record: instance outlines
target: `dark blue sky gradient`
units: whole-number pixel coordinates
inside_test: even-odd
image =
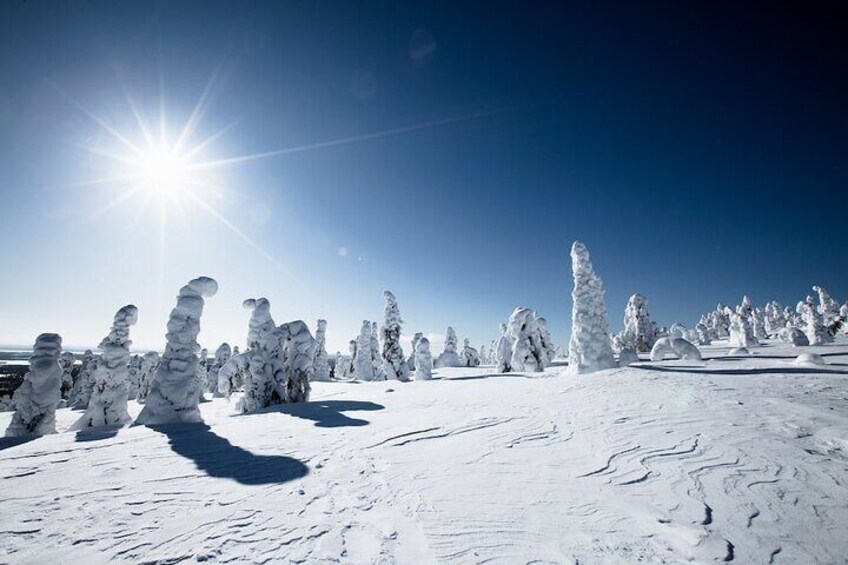
[[[84,174],[88,164],[68,142],[76,135],[97,136],[100,130],[57,92],[64,92],[118,124],[130,122],[120,98],[123,86],[148,109],[154,108],[161,79],[170,110],[188,113],[215,68],[222,69],[202,134],[239,120],[222,144],[231,155],[295,146],[480,113],[477,118],[407,134],[251,162],[228,174],[239,191],[290,212],[331,244],[350,247],[352,258],[337,267],[292,264],[310,285],[313,277],[334,279],[327,292],[341,292],[347,280],[360,282],[350,300],[392,287],[416,324],[435,332],[452,322],[478,342],[495,336],[497,324],[518,304],[537,308],[549,319],[558,341],[567,338],[570,306],[570,243],[584,239],[607,286],[607,304],[614,329],[631,292],[645,293],[657,322],[690,324],[719,301],[736,302],[748,292],[758,304],[774,298],[791,305],[821,283],[841,302],[848,298],[846,199],[848,109],[846,9],[837,4],[767,3],[431,2],[32,2],[0,3],[0,193],[6,192],[7,211],[31,220],[37,187]],[[287,227],[272,221],[254,236],[285,263]],[[417,45],[431,37],[436,48],[420,62],[410,58],[410,41]],[[29,240],[33,222],[21,220],[14,233]],[[223,264],[246,250],[220,248]],[[26,290],[4,277],[13,297]],[[251,217],[233,212],[248,232]],[[192,262],[191,253],[171,259]]]

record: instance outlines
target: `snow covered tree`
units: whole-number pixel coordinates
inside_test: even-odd
[[[372,360],[372,325],[370,321],[363,321],[361,331],[356,343],[356,349],[353,361],[354,369],[354,376],[356,380],[365,381],[370,381],[375,380],[374,367]]]
[[[203,395],[207,386],[208,378],[208,348],[202,348],[198,354],[197,363],[196,379],[197,385],[197,394],[198,392],[200,402],[206,401]]]
[[[314,380],[319,381],[330,381],[330,371],[329,358],[325,347],[326,343],[326,328],[327,324],[326,320],[320,319],[317,322],[316,336],[315,334],[316,343],[315,356],[313,360],[314,374]]]
[[[430,342],[426,337],[422,337],[416,341],[415,350],[415,380],[430,380],[432,377],[433,362],[430,350]]]
[[[204,297],[214,296],[218,289],[217,281],[208,277],[199,277],[191,281],[181,289],[177,298],[177,305],[172,311],[167,325],[166,348],[151,384],[144,408],[137,418],[137,423],[151,426],[174,423],[202,423],[202,417],[198,408],[199,398],[196,379],[197,353],[200,347],[196,340],[200,330],[200,320],[204,305]]]
[[[547,322],[546,318],[538,316],[536,312],[534,312],[537,333],[540,352],[540,358],[543,362],[543,367],[547,367],[551,365],[556,356],[556,346],[553,341],[547,326]]]
[[[23,382],[14,392],[12,403],[15,411],[5,433],[6,437],[17,437],[29,435],[41,435],[55,433],[55,411],[61,400],[61,386],[62,370],[59,364],[59,359],[62,349],[62,341],[60,335],[49,333],[39,335],[36,339],[30,359],[29,371],[25,374]]]
[[[118,310],[114,317],[110,332],[101,342],[98,347],[102,351],[94,376],[94,385],[91,397],[85,413],[73,426],[73,430],[80,430],[85,428],[116,425],[123,426],[130,424],[132,420],[127,411],[128,389],[128,367],[130,359],[130,346],[133,342],[129,339],[130,327],[136,323],[138,318],[138,309],[133,305],[127,305]]]
[[[334,378],[338,380],[351,380],[355,378],[355,374],[353,362],[356,356],[357,340],[350,340],[349,345],[349,355],[344,355],[339,352],[336,355],[334,373]]]
[[[806,300],[798,303],[796,310],[800,315],[803,322],[803,330],[807,337],[810,345],[821,345],[833,341],[833,337],[828,333],[824,323],[824,319],[819,309],[815,305],[812,297],[808,296]]]
[[[824,325],[828,327],[839,318],[840,312],[840,306],[829,294],[825,288],[818,285],[816,285],[811,288],[817,293],[819,300],[818,310],[822,317]]]
[[[604,290],[602,281],[594,271],[590,259],[588,250],[582,242],[576,241],[572,247],[571,252],[574,287],[572,294],[573,302],[571,339],[569,343],[568,372],[572,374],[583,374],[615,367],[616,363],[612,351],[606,311],[604,303]]]
[[[470,346],[469,339],[465,338],[463,349],[459,355],[464,367],[476,367],[480,365],[480,356],[476,349]]]
[[[134,354],[130,356],[128,365],[127,380],[128,400],[136,399],[138,394],[140,384],[141,372],[141,364],[142,362],[140,354]]]
[[[496,371],[499,373],[506,373],[512,371],[511,361],[512,357],[512,342],[507,330],[507,324],[502,323],[499,327],[500,335],[494,348],[495,352],[495,359]]]
[[[281,389],[283,402],[288,403],[305,402],[309,400],[311,389],[310,382],[313,378],[314,369],[313,362],[317,342],[311,334],[306,324],[300,319],[280,326],[281,334],[283,380],[278,376],[276,380]]]
[[[490,364],[489,355],[489,350],[484,343],[480,348],[479,354],[480,362],[481,364],[486,365]]]
[[[683,360],[695,360],[700,361],[702,358],[699,350],[690,342],[684,338],[672,337],[664,337],[657,340],[652,349],[650,355],[651,362],[662,361],[666,354],[671,354],[676,356]]]
[[[90,398],[93,386],[93,379],[92,377],[97,365],[97,359],[91,350],[86,350],[83,354],[81,361],[81,365],[73,386],[68,396],[67,406],[74,408],[86,408]]]
[[[373,368],[374,380],[386,380],[386,373],[380,350],[379,337],[379,328],[378,323],[374,321],[371,328],[371,356]]]
[[[776,337],[785,326],[787,321],[785,316],[783,307],[777,301],[772,301],[767,303],[764,310],[764,328],[767,336],[772,338]]]
[[[384,323],[381,329],[383,344],[382,356],[384,372],[387,379],[393,379],[405,381],[409,379],[409,371],[400,342],[401,331],[403,323],[395,296],[389,291],[384,291],[383,296],[385,301],[384,318]]]
[[[521,371],[540,372],[544,370],[545,364],[544,354],[541,350],[536,323],[536,313],[528,308],[519,307],[515,309],[509,319],[507,326],[507,334],[512,345],[512,355],[510,361],[511,371]]]
[[[73,372],[75,364],[75,357],[73,353],[69,351],[64,351],[60,354],[59,361],[60,366],[62,369],[61,386],[60,393],[62,399],[67,399],[73,387],[74,381],[73,376]]]
[[[719,302],[711,317],[713,324],[711,328],[714,331],[716,339],[725,339],[730,337],[730,317],[728,311],[729,307]]]
[[[457,352],[458,342],[456,334],[453,328],[449,326],[446,330],[444,348],[443,352],[439,355],[435,361],[435,368],[448,367],[462,367],[462,362]]]
[[[685,338],[687,329],[686,327],[679,323],[674,323],[669,329],[668,333],[669,337],[676,338]]]
[[[754,336],[752,327],[749,320],[748,312],[746,310],[744,304],[735,311],[727,307],[725,312],[730,321],[730,335],[729,342],[732,347],[748,347],[758,345],[758,342]]]
[[[643,295],[636,293],[629,298],[624,315],[624,328],[622,336],[622,343],[624,347],[632,348],[639,352],[649,352],[657,338],[657,329],[655,324],[651,321],[648,310],[648,301]]]
[[[768,338],[765,326],[765,313],[761,308],[757,307],[751,311],[751,321],[754,337],[759,340],[763,340]]]
[[[159,352],[151,351],[144,354],[141,359],[139,382],[139,386],[136,398],[138,402],[142,403],[145,401],[150,389],[150,385],[160,362]]]
[[[411,349],[412,351],[408,359],[407,363],[410,371],[415,371],[415,363],[416,347],[417,343],[423,336],[423,332],[416,332],[412,339],[412,345]]]
[[[706,324],[702,323],[698,323],[695,329],[697,333],[698,339],[698,345],[711,345],[711,338],[709,329]]]
[[[219,381],[219,373],[222,367],[228,362],[232,355],[232,351],[230,345],[225,342],[216,349],[213,362],[209,369],[207,377],[206,392],[212,394],[214,398],[223,396],[218,387]]]

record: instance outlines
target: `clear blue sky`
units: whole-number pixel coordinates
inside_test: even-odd
[[[449,323],[479,346],[518,305],[534,307],[547,317],[556,341],[566,342],[570,323],[570,243],[583,239],[607,288],[607,304],[614,330],[630,293],[643,292],[658,323],[691,323],[719,301],[736,302],[747,291],[757,304],[773,298],[792,305],[818,283],[840,300],[848,298],[846,199],[848,92],[844,10],[718,4],[550,3],[545,7],[511,3],[415,2],[52,2],[8,0],[0,4],[0,198],[3,266],[0,270],[0,343],[28,344],[42,331],[60,331],[69,345],[97,345],[119,306],[132,302],[140,307],[136,346],[161,349],[166,318],[180,285],[201,273],[218,279],[222,291],[208,302],[200,341],[211,348],[224,339],[239,343],[247,332],[243,298],[268,296],[277,320],[328,318],[330,350],[343,349],[364,318],[381,319],[383,288],[395,291],[409,332],[442,333]],[[127,99],[134,101],[143,122],[158,132],[161,99],[171,144],[214,76],[189,146],[227,127],[196,158],[204,162],[289,148],[302,150],[210,167],[198,172],[209,185],[175,198],[143,190],[102,210],[128,191],[127,182],[85,183],[121,173],[125,165],[102,153],[127,153],[107,127],[141,148],[145,139]]]

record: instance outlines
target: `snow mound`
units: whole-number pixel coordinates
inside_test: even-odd
[[[794,360],[794,364],[799,365],[813,364],[814,365],[826,365],[825,359],[821,355],[814,353],[806,352],[801,354]]]
[[[750,354],[749,350],[745,347],[735,347],[737,348],[730,349],[727,354],[729,356],[746,356]]]
[[[680,337],[664,337],[658,339],[651,350],[650,357],[651,361],[662,361],[667,354],[673,355],[683,360],[693,360],[700,361],[702,358],[700,352],[697,347],[687,340]]]
[[[623,367],[631,364],[640,361],[638,354],[634,350],[630,349],[622,349],[619,354],[618,361],[619,366]]]

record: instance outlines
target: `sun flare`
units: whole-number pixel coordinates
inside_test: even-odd
[[[190,162],[186,155],[181,154],[172,148],[164,147],[156,147],[149,151],[141,162],[141,173],[146,189],[155,194],[166,197],[174,197],[186,190],[191,185]]]

